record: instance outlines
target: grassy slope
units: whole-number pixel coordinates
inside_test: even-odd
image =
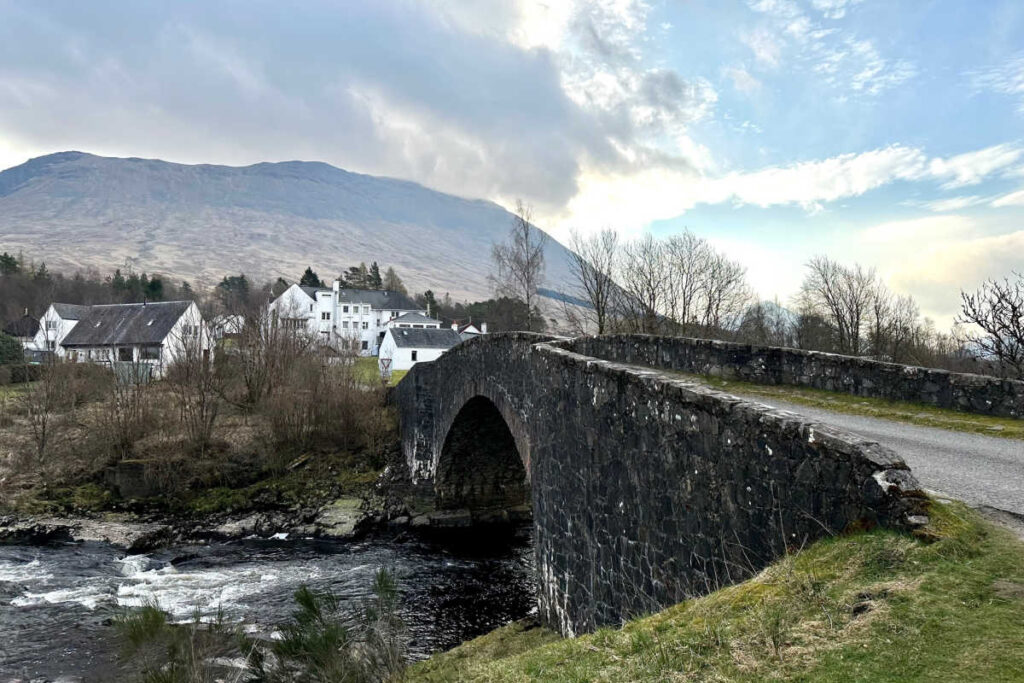
[[[993,526],[959,503],[933,503],[927,540],[882,530],[824,540],[771,566],[754,579],[675,606],[657,614],[568,641],[543,628],[513,624],[411,667],[409,681],[649,681],[692,680],[909,681],[1007,681],[1024,680],[1024,545],[1006,530]]]
[[[708,385],[727,392],[754,397],[772,398],[802,405],[844,413],[892,420],[925,426],[1013,439],[1024,439],[1024,420],[970,414],[918,403],[861,397],[843,393],[784,385],[762,385],[701,375],[673,372],[681,378]]]
[[[361,357],[356,360],[355,368],[358,376],[364,383],[379,385],[380,379],[378,360],[376,357]],[[392,374],[389,386],[393,386],[399,382],[405,375],[409,371],[405,370],[394,370]]]

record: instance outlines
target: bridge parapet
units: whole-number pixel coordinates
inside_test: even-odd
[[[541,617],[568,636],[658,609],[752,575],[790,549],[853,526],[913,527],[923,523],[924,497],[903,461],[889,450],[849,434],[719,392],[654,368],[648,369],[574,352],[575,341],[520,335],[480,338],[459,346],[432,363],[417,365],[395,389],[407,463],[421,486],[434,489],[436,500],[484,501],[489,492],[504,503],[511,490],[512,461],[523,463],[518,475],[527,486],[533,511]],[[467,429],[486,429],[480,449],[467,448]]]
[[[777,347],[761,347],[716,340],[640,335],[609,335],[598,337],[580,337],[567,342],[565,347],[582,354],[627,363],[640,364],[698,374],[705,374],[762,384],[802,386],[869,397],[918,402],[959,411],[1005,417],[1024,418],[1024,382],[968,373],[957,373],[939,369],[910,366],[830,353]]]

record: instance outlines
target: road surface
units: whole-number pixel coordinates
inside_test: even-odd
[[[986,506],[1024,516],[1024,440],[1001,438],[946,430],[869,417],[844,414],[765,397],[736,394],[742,398],[799,414],[868,438],[892,449],[902,456],[924,488],[965,502],[973,506]]]

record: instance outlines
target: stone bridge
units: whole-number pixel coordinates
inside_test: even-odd
[[[647,613],[751,576],[781,554],[832,533],[877,525],[908,529],[924,522],[924,498],[904,462],[889,450],[855,436],[689,382],[668,370],[601,359],[602,337],[574,340],[513,332],[478,338],[455,347],[435,362],[417,364],[392,392],[400,423],[404,461],[413,484],[437,510],[461,510],[478,519],[492,519],[498,512],[528,503],[532,508],[541,621],[568,636]],[[643,352],[658,339],[632,339],[638,358],[657,355]]]

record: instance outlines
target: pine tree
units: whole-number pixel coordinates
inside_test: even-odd
[[[323,287],[324,285],[316,273],[312,271],[311,267],[307,267],[299,282],[300,286],[311,287]]]
[[[16,257],[6,252],[4,252],[0,257],[0,274],[5,275],[12,275],[17,274],[20,270],[20,266]]]
[[[379,290],[382,288],[383,282],[378,264],[375,260],[371,265],[369,272],[369,280],[368,285],[370,289]]]

